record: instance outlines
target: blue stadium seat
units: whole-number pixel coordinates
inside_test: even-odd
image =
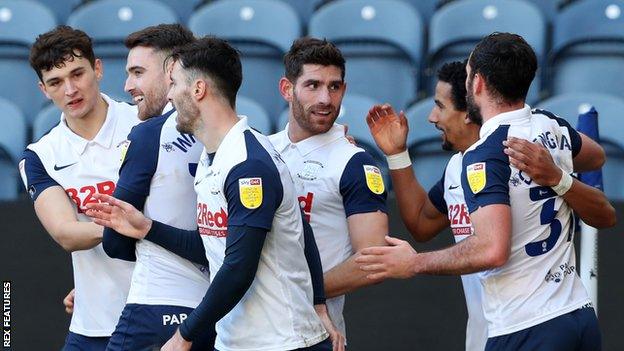
[[[167,5],[176,13],[180,23],[186,24],[190,18],[196,8],[202,4],[205,0],[157,0]]]
[[[155,0],[97,0],[84,5],[71,14],[67,22],[71,26],[82,30],[92,37],[96,56],[102,59],[104,66],[104,74],[100,85],[101,91],[114,96],[125,96],[124,87],[126,76],[125,67],[128,50],[123,43],[127,35],[148,26],[164,23],[173,23],[178,21],[175,14],[167,5]]]
[[[54,15],[47,7],[34,1],[26,0],[0,0],[0,75],[5,83],[0,85],[0,97],[6,98],[16,104],[26,116],[28,121],[32,121],[37,112],[43,105],[46,99],[37,87],[38,77],[29,65],[28,58],[31,45],[38,35],[51,29],[57,24]]]
[[[554,113],[570,122],[572,126],[577,126],[578,114],[586,112],[593,105],[598,112],[599,132],[602,144],[607,154],[607,160],[603,170],[603,175],[605,192],[611,200],[624,200],[624,182],[622,178],[624,171],[624,130],[622,126],[624,111],[624,99],[617,96],[594,93],[571,93],[553,97],[540,103],[538,107]]]
[[[541,11],[534,4],[521,0],[460,0],[446,5],[436,12],[431,21],[429,36],[429,71],[428,90],[432,94],[434,90],[436,72],[445,62],[467,59],[475,44],[483,37],[495,31],[516,33],[522,36],[533,47],[540,63],[544,61],[546,50],[547,27]],[[541,85],[541,70],[539,70],[527,97],[527,101],[531,103],[539,100]]]
[[[239,115],[244,115],[248,117],[248,123],[249,125],[263,134],[267,135],[271,134],[273,129],[271,121],[265,110],[264,110],[262,106],[253,100],[243,96],[238,95],[236,99],[236,110]]]
[[[403,0],[413,6],[419,13],[426,27],[433,14],[434,14],[437,8],[443,5],[444,1],[440,0]]]
[[[554,29],[552,65],[553,65],[553,93],[558,94],[572,92],[594,92],[612,94],[624,96],[624,81],[622,77],[624,70],[624,0],[593,0],[576,2],[564,9],[557,18]]]
[[[67,18],[73,10],[84,2],[81,0],[38,0],[36,1],[43,4],[46,6],[54,13],[57,20],[60,24],[66,23]]]
[[[278,132],[284,129],[289,121],[289,108],[287,108],[284,110],[279,114],[277,123],[276,128],[276,132]]]
[[[412,161],[412,168],[418,181],[427,192],[442,176],[445,168],[449,160],[453,154],[453,152],[445,151],[441,149],[439,140],[434,141],[430,141],[419,145],[419,147],[410,149],[410,154]]]
[[[312,17],[309,27],[309,35],[320,38],[326,38],[339,46],[346,59],[346,81],[350,92],[371,97],[378,101],[391,103],[396,109],[404,108],[416,97],[419,79],[419,71],[424,43],[423,22],[417,11],[406,2],[395,0],[373,2],[366,0],[339,0],[323,6]]]
[[[313,13],[321,6],[328,1],[326,0],[304,0],[306,1],[298,0],[280,0],[290,5],[298,14],[301,21],[303,28],[307,27],[307,25]]]
[[[270,115],[276,115],[281,112],[285,104],[279,93],[278,86],[279,79],[284,75],[283,56],[289,49],[293,41],[301,35],[301,26],[296,12],[288,5],[278,0],[229,0],[214,2],[200,8],[192,16],[189,22],[189,29],[199,36],[210,34],[226,39],[241,52],[241,57],[243,69],[243,82],[239,93],[260,103]]]
[[[50,104],[39,112],[36,117],[33,124],[33,133],[32,141],[34,142],[38,140],[60,122],[61,111],[53,104]]]
[[[408,148],[420,144],[427,143],[431,141],[436,141],[441,142],[441,132],[435,128],[435,126],[427,120],[435,104],[433,96],[431,97],[420,101],[409,108],[406,112],[406,116],[408,120],[409,131],[407,138],[407,144]]]
[[[26,145],[26,137],[27,127],[26,120],[24,116],[17,105],[6,99],[0,98],[0,116],[2,116],[2,128],[0,128],[0,176],[2,180],[0,183],[0,201],[12,200],[17,198],[20,185],[17,164]]]

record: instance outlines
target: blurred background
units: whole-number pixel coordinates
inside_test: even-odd
[[[338,121],[349,125],[349,133],[385,167],[383,155],[375,146],[363,117],[374,103],[390,103],[398,110],[406,110],[410,126],[408,142],[416,175],[427,190],[439,179],[450,154],[441,150],[439,132],[425,120],[433,105],[432,95],[438,68],[447,61],[464,60],[481,37],[497,30],[521,34],[534,49],[541,64],[526,103],[555,112],[576,127],[578,115],[594,105],[599,114],[599,132],[608,158],[603,170],[605,192],[623,218],[624,210],[624,81],[624,0],[169,0],[0,0],[0,143],[0,168],[1,278],[12,281],[12,343],[14,350],[53,350],[61,347],[69,324],[60,302],[72,286],[70,257],[43,230],[22,187],[16,166],[25,145],[37,140],[59,122],[60,113],[37,88],[37,77],[28,64],[29,47],[38,35],[64,23],[83,30],[93,38],[95,54],[105,62],[101,90],[117,100],[130,101],[130,96],[123,91],[127,50],[122,41],[130,33],[150,25],[178,22],[186,25],[198,36],[212,34],[229,40],[242,54],[244,80],[237,101],[237,112],[250,116],[250,124],[267,135],[283,128],[287,120],[286,106],[277,89],[283,70],[282,58],[294,39],[305,35],[326,38],[339,46],[347,61],[347,91]],[[347,298],[346,315],[350,350],[463,350],[466,314],[460,278],[423,276],[407,281],[391,281],[353,293]],[[618,256],[624,250],[623,225],[619,223],[616,227],[599,233],[599,314],[604,340],[604,350],[624,350],[624,338],[615,327],[624,324],[624,286]],[[390,191],[391,234],[405,238],[407,232],[400,222],[393,195]],[[452,244],[451,232],[442,234],[431,243],[415,245],[418,250],[428,250]],[[387,184],[392,187],[385,170]]]

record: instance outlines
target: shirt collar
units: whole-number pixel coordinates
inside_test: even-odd
[[[106,117],[104,122],[94,139],[90,141],[81,137],[72,131],[67,125],[64,113],[61,114],[61,128],[72,147],[78,154],[82,155],[89,143],[95,143],[105,148],[110,148],[114,134],[114,130],[116,125],[116,119],[115,102],[105,94],[101,93],[102,97],[108,105]]]
[[[274,146],[279,153],[283,152],[288,146],[292,145],[296,147],[303,156],[305,156],[317,149],[321,147],[345,136],[345,131],[344,126],[336,123],[326,132],[309,137],[296,143],[293,143],[288,136],[288,124],[286,127],[280,134],[280,136]]]
[[[531,118],[531,109],[529,105],[525,104],[523,108],[507,112],[502,113],[495,116],[484,123],[481,127],[479,135],[480,135],[480,139],[487,135],[494,130],[500,125],[507,124],[511,124],[515,121],[524,119]]]
[[[229,144],[236,141],[236,140],[243,132],[249,128],[247,120],[247,116],[239,115],[239,120],[227,133],[222,140],[216,151],[212,164],[216,164],[217,160],[223,157],[227,157],[227,155],[221,155],[226,154],[228,149],[230,148]]]

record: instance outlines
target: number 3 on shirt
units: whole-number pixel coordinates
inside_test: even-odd
[[[555,202],[555,198],[550,198],[543,204],[540,214],[540,224],[545,225],[549,225],[550,231],[550,235],[546,239],[529,243],[530,244],[525,245],[525,250],[528,255],[533,257],[545,254],[553,248],[557,242],[561,233],[562,227],[561,222],[556,217],[558,211],[554,211]],[[572,238],[568,237],[568,241]]]

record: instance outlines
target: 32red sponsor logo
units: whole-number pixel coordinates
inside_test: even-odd
[[[448,206],[448,217],[451,225],[452,231],[454,235],[471,235],[471,223],[469,215],[466,204],[452,204]]]
[[[78,213],[83,213],[86,209],[86,204],[100,202],[92,196],[96,193],[112,195],[115,189],[116,184],[112,181],[105,181],[98,183],[94,186],[90,185],[83,186],[79,188],[69,188],[65,189],[66,193],[72,200],[76,204]]]
[[[226,211],[222,208],[217,212],[210,211],[205,203],[198,203],[197,208],[197,222],[200,234],[205,235],[221,237],[227,237],[227,227],[228,217]]]

